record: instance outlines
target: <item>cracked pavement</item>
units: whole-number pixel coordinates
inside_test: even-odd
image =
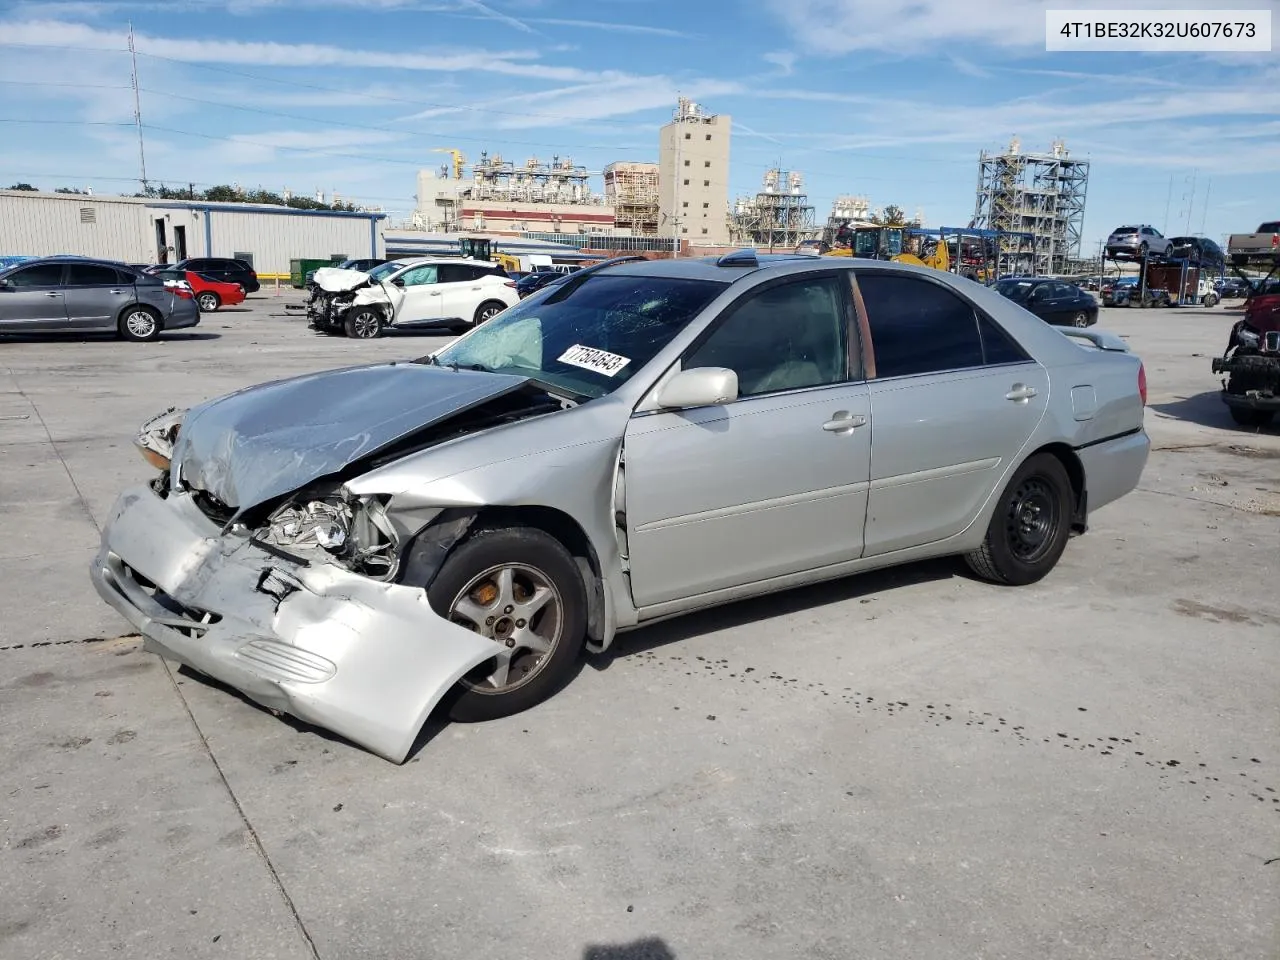
[[[1242,430],[1231,424],[1210,370],[1237,310],[1104,310],[1101,325],[1125,336],[1147,364],[1152,455],[1139,491],[1098,513],[1049,578],[1031,588],[1000,589],[969,578],[960,564],[941,560],[816,586],[682,618],[626,635],[548,704],[483,726],[432,726],[413,760],[398,768],[146,655],[87,580],[100,522],[121,488],[149,473],[130,440],[146,416],[267,379],[369,359],[421,355],[440,341],[426,336],[359,342],[313,336],[286,308],[291,292],[206,316],[197,331],[152,344],[0,337],[0,560],[6,615],[0,623],[0,955],[18,957],[403,958],[407,956],[593,958],[821,957],[1274,958],[1280,897],[1280,759],[1276,683],[1280,658],[1280,429]]]

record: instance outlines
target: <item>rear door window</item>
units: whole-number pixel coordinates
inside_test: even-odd
[[[114,268],[93,264],[71,264],[68,269],[67,286],[115,286],[121,283],[120,276]]]
[[[983,366],[983,350],[975,313],[970,304],[940,284],[921,278],[858,271],[857,281],[866,309],[876,363],[877,376],[881,378],[925,374]]]
[[[464,264],[440,264],[438,273],[439,283],[455,283],[469,281],[478,278],[479,268]]]

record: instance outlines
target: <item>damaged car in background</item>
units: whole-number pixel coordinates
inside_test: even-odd
[[[453,258],[423,258],[386,262],[366,272],[338,267],[316,269],[305,304],[309,327],[323,334],[343,334],[352,338],[376,338],[389,329],[431,329],[464,330],[487,321],[520,299],[515,283],[499,265],[485,261]]]
[[[259,704],[328,729],[392,761],[402,763],[434,708],[461,722],[505,717],[538,704],[571,679],[581,653],[605,651],[620,631],[733,600],[927,557],[962,554],[976,573],[999,584],[1029,584],[1046,576],[1092,512],[1134,489],[1147,460],[1144,366],[1117,337],[1095,329],[1059,332],[995,292],[941,272],[889,263],[743,254],[713,260],[609,260],[544,289],[426,358],[351,367],[271,382],[156,417],[144,425],[137,444],[156,474],[121,494],[107,520],[91,574],[99,594],[142,633],[147,649],[234,687]]]

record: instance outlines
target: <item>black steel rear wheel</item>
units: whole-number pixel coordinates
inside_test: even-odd
[[[1070,534],[1074,495],[1068,473],[1060,460],[1052,454],[1042,453],[1029,458],[1015,473],[1001,494],[981,547],[966,556],[967,563],[978,575],[995,583],[1014,585],[1024,585],[1036,582],[1048,574],[1060,559]]]

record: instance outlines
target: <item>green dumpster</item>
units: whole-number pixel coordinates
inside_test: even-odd
[[[296,289],[304,288],[307,275],[318,269],[335,265],[333,261],[327,258],[304,258],[300,259],[291,259],[290,264],[290,282],[292,287]]]

